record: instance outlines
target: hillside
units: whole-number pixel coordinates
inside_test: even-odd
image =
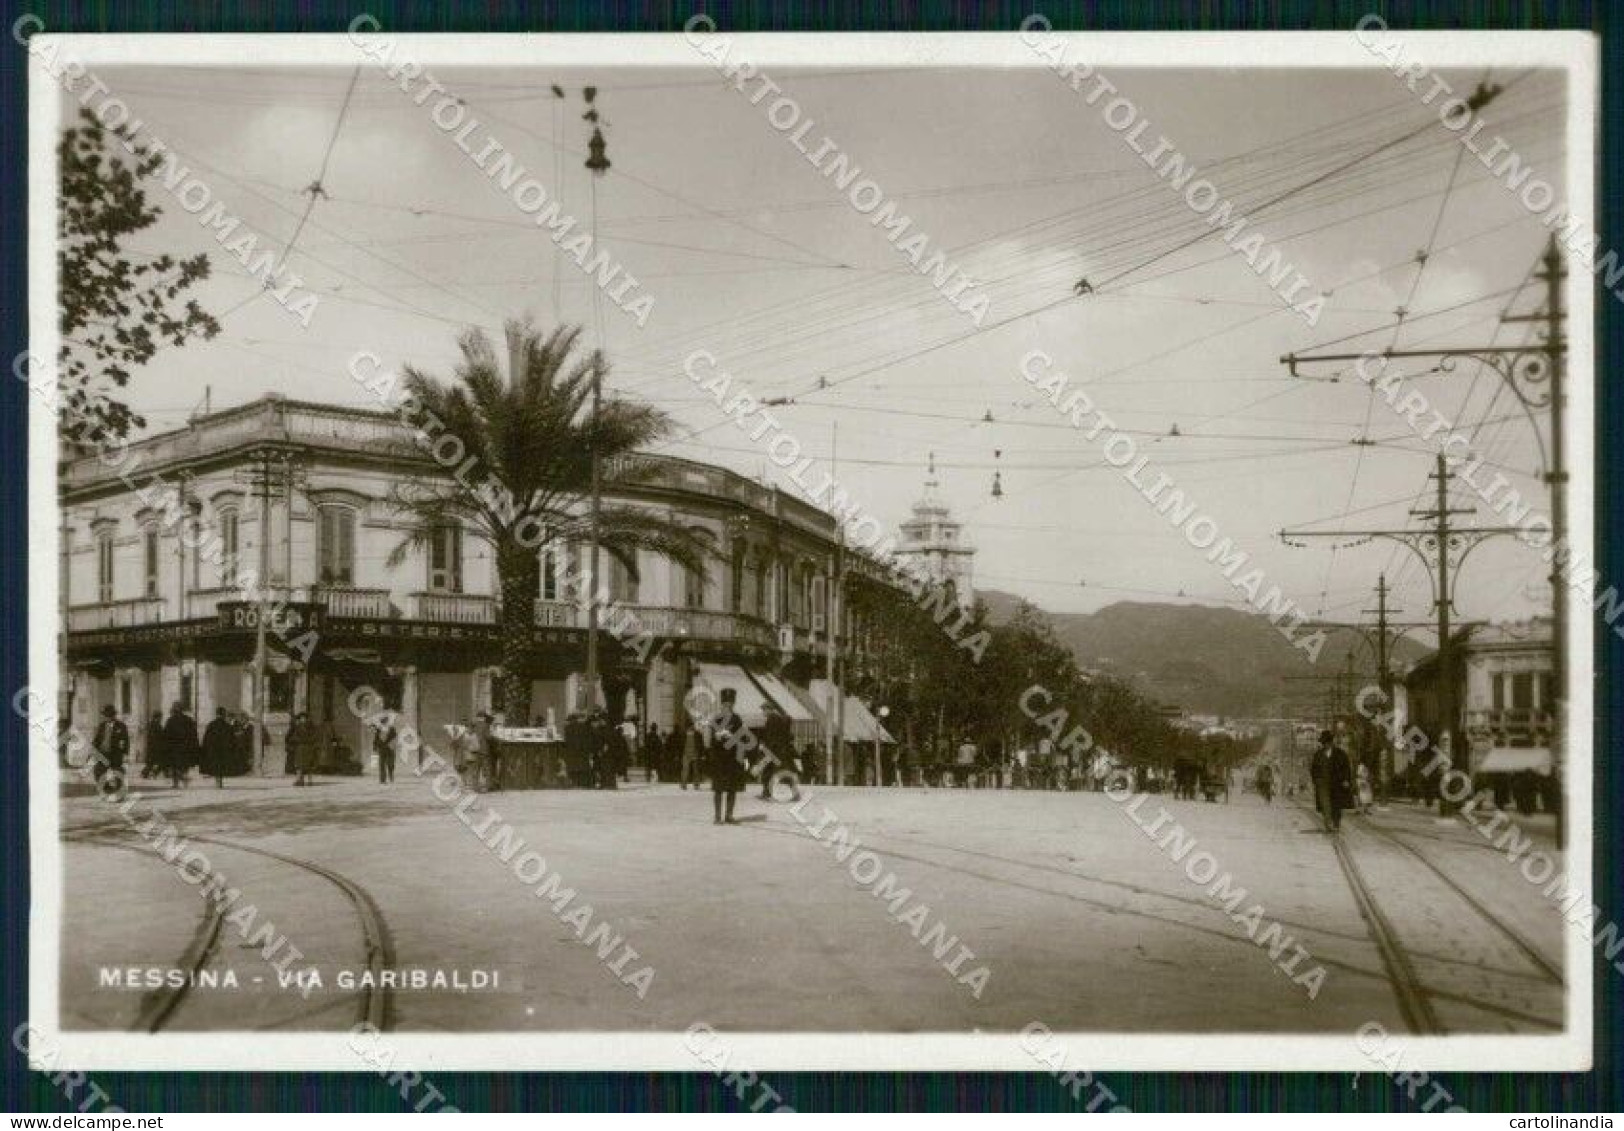
[[[1374,667],[1369,648],[1353,633],[1331,633],[1316,663],[1294,648],[1265,616],[1236,609],[1186,604],[1118,602],[1091,614],[1044,613],[1061,641],[1067,644],[1084,667],[1103,669],[1128,679],[1156,698],[1194,712],[1234,716],[1287,714],[1286,700],[1305,705],[1317,701],[1324,691],[1324,684],[1287,679],[1294,676],[1328,676],[1344,670],[1346,653],[1354,652],[1356,672],[1369,673]],[[1021,599],[995,590],[977,591],[995,621],[1003,622],[1013,615]],[[1397,661],[1412,661],[1428,651],[1405,640],[1395,652]]]

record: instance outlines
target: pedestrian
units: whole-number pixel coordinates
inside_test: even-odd
[[[296,774],[295,786],[308,786],[314,784],[313,777],[316,769],[318,754],[317,737],[307,713],[301,711],[295,715],[284,737],[284,743],[293,762]]]
[[[610,724],[607,713],[602,708],[593,712],[591,722],[592,750],[596,787],[601,790],[615,790],[618,774],[617,747],[618,729]]]
[[[643,740],[642,751],[647,781],[652,782],[663,779],[659,763],[665,747],[665,742],[657,723],[651,721],[648,725]]]
[[[800,778],[809,782],[816,782],[819,770],[818,749],[812,741],[808,740],[802,747],[800,753]]]
[[[969,735],[965,735],[958,749],[955,779],[955,785],[960,788],[969,788],[975,770],[978,754],[976,745]]]
[[[775,781],[785,781],[791,792],[793,801],[798,801],[800,797],[794,766],[792,727],[787,715],[775,704],[769,702],[765,707],[765,716],[760,742],[762,761],[760,774],[763,800],[772,800],[772,787]]]
[[[478,743],[474,734],[473,719],[465,719],[463,723],[453,728],[449,727],[450,735],[450,748],[453,768],[459,778],[466,779],[471,759],[471,753]]]
[[[98,789],[103,788],[108,780],[112,782],[111,791],[115,795],[122,792],[124,781],[124,767],[130,744],[127,725],[118,717],[115,707],[109,704],[102,707],[101,712],[102,717],[93,737],[93,748],[98,756],[95,761],[94,776]]]
[[[502,788],[502,753],[501,744],[494,733],[498,727],[498,720],[491,712],[485,711],[480,714],[476,730],[479,751],[482,757],[486,792],[500,792]]]
[[[186,786],[190,769],[198,762],[198,736],[195,722],[187,712],[183,703],[177,700],[172,704],[171,713],[163,725],[163,737],[166,763],[172,786],[177,789]]]
[[[203,774],[214,777],[217,783],[217,789],[223,789],[223,779],[232,769],[236,744],[236,736],[226,707],[216,707],[216,717],[208,723],[203,735],[200,768]]]
[[[630,783],[629,771],[633,758],[637,752],[636,748],[639,732],[636,723],[627,718],[615,729],[617,733],[612,743],[616,758],[616,770],[620,780]]]
[[[248,774],[253,769],[253,725],[247,714],[239,711],[231,717],[232,729],[232,773],[238,775]]]
[[[713,797],[714,824],[737,823],[734,818],[735,799],[746,778],[739,747],[746,726],[735,708],[737,692],[732,688],[723,688],[720,693],[721,710],[715,720],[709,754],[709,767]]]
[[[700,783],[700,768],[702,759],[708,754],[706,737],[697,721],[691,719],[685,729],[681,758],[680,779],[681,788],[686,791],[691,784],[698,790]]]
[[[1368,813],[1373,805],[1373,793],[1369,769],[1362,761],[1356,768],[1356,784],[1359,812]]]
[[[1266,804],[1272,804],[1272,798],[1274,790],[1274,775],[1273,768],[1269,763],[1265,763],[1258,768],[1256,775],[1256,787]]]
[[[375,726],[373,741],[373,748],[378,760],[378,779],[381,784],[393,784],[397,764],[399,741],[399,733],[391,713]]]
[[[1319,735],[1319,745],[1313,756],[1311,764],[1311,777],[1315,787],[1316,806],[1324,821],[1327,831],[1334,833],[1339,831],[1342,810],[1349,805],[1353,791],[1351,767],[1347,753],[1335,744],[1335,736],[1331,730],[1322,730]]]
[[[564,738],[566,764],[572,784],[579,788],[589,788],[593,785],[591,759],[591,737],[590,726],[585,717],[580,711],[572,711],[565,717]]]
[[[162,734],[163,728],[163,718],[160,712],[154,711],[151,715],[145,727],[143,762],[141,777],[164,776],[167,772]]]

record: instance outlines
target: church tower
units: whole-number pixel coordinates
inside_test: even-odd
[[[947,506],[939,497],[934,457],[931,452],[923,496],[913,504],[911,517],[900,526],[901,540],[895,555],[917,566],[922,574],[938,583],[952,583],[958,602],[968,609],[974,602],[973,573],[974,548],[964,536],[962,524],[953,519]]]

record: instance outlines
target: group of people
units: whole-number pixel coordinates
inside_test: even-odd
[[[146,726],[141,778],[167,778],[175,789],[188,785],[191,771],[196,768],[223,788],[225,778],[249,772],[253,758],[252,724],[246,714],[219,707],[200,737],[197,724],[182,701],[174,702],[167,717],[154,711]],[[101,717],[91,742],[98,754],[95,776],[101,788],[117,791],[123,788],[126,763],[133,748],[128,727],[111,704],[101,708]]]

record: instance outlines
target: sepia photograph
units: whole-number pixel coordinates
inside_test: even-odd
[[[1404,32],[1376,14],[1315,34],[1085,34],[1035,14],[994,34],[733,33],[706,14],[662,35],[416,35],[362,13],[337,35],[77,36],[24,16],[12,32],[29,65],[29,352],[12,367],[28,391],[28,686],[6,690],[29,732],[29,1014],[13,1043],[37,1069],[413,1071],[408,1110],[457,1109],[431,1070],[665,1070],[718,1078],[733,1111],[792,1110],[792,1070],[992,1070],[1050,1075],[1073,1109],[1126,1110],[1118,1071],[1319,1070],[1363,1074],[1405,1111],[1464,1110],[1436,1072],[1589,1070],[1596,980],[1620,976],[1624,940],[1591,891],[1594,645],[1624,611],[1595,550],[1595,306],[1624,296],[1618,259],[1595,231],[1598,42],[1584,32]]]

